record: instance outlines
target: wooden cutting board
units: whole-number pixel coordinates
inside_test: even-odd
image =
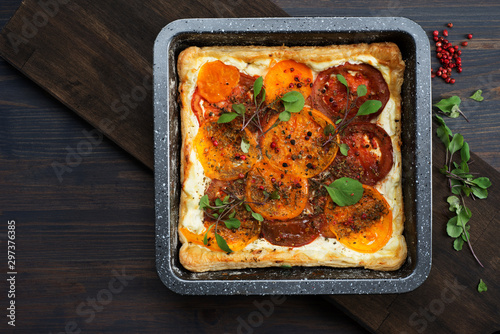
[[[42,7],[36,0],[26,0],[0,34],[0,53],[10,63],[146,165],[153,169],[153,117],[151,81],[152,77],[152,54],[155,37],[162,27],[178,18],[200,17],[287,16],[285,12],[266,0],[243,1],[239,0],[188,0],[174,3],[166,0],[137,1],[109,0],[104,2],[55,0],[45,2],[53,5]],[[460,252],[455,252],[451,247],[452,240],[446,236],[445,225],[450,216],[445,201],[447,194],[445,180],[435,170],[433,181],[434,225],[433,238],[433,266],[430,276],[422,286],[413,292],[399,295],[341,296],[325,297],[339,306],[370,330],[385,333],[424,332],[433,333],[452,332],[489,333],[500,329],[497,306],[500,299],[497,275],[499,258],[498,236],[500,227],[496,203],[500,203],[500,174],[474,154],[473,170],[489,177],[493,183],[489,199],[471,204],[473,214],[471,235],[475,252],[485,265],[484,269],[476,264],[466,247]],[[442,161],[444,152],[440,143],[435,142],[434,169],[438,168]],[[480,277],[487,282],[489,291],[480,294],[475,290]]]

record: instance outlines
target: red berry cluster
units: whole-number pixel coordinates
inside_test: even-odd
[[[449,35],[448,30],[444,29],[441,37],[438,30],[433,31],[433,38],[436,48],[436,56],[440,62],[442,64],[437,71],[431,70],[431,77],[433,78],[437,76],[442,78],[446,83],[455,84],[455,79],[451,77],[454,67],[458,73],[462,73],[462,62],[461,58],[462,50],[460,50],[458,45],[454,45],[445,38]],[[446,24],[449,28],[454,27],[452,23]],[[468,45],[466,41],[461,43],[463,47]],[[468,34],[466,38],[472,39],[472,34]]]

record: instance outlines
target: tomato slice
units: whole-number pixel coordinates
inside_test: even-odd
[[[202,124],[194,140],[194,143],[198,158],[204,169],[206,176],[212,179],[229,180],[239,179],[240,175],[248,172],[259,158],[259,152],[256,141],[253,134],[247,129],[241,132],[241,124],[234,120],[232,122],[219,124],[217,121],[208,121]],[[249,143],[250,147],[248,153],[244,153],[241,148],[241,143],[243,139]]]
[[[333,160],[337,153],[338,147],[333,140],[327,143],[327,137],[324,133],[324,128],[329,124],[334,126],[332,122],[324,115],[317,110],[304,108],[301,112],[292,114],[290,120],[286,122],[279,122],[277,115],[271,118],[264,128],[265,136],[261,138],[261,146],[264,160],[276,169],[286,173],[303,177],[308,178],[312,177],[322,172]],[[277,121],[278,125],[274,126]]]
[[[291,60],[284,60],[277,63],[269,70],[264,79],[264,83],[266,91],[266,102],[269,104],[273,102],[289,91],[298,91],[303,95],[305,99],[311,94],[313,84],[312,81],[313,78],[312,71],[307,65]]]
[[[240,73],[238,84],[233,87],[228,97],[225,99],[216,103],[210,103],[201,95],[197,87],[192,98],[191,107],[198,120],[199,124],[203,123],[207,119],[215,117],[216,118],[225,112],[232,112],[232,104],[244,104],[248,115],[251,115],[255,109],[255,107],[251,90],[256,79],[248,74]]]
[[[347,206],[336,206],[331,199],[327,202],[325,209],[326,223],[331,232],[335,235],[338,241],[347,247],[358,252],[367,253],[373,253],[381,249],[389,240],[392,234],[392,211],[389,205],[383,196],[374,188],[370,186],[363,185],[364,191],[363,196],[359,202],[353,205]],[[323,236],[330,237],[331,235],[327,233]]]
[[[214,103],[222,101],[228,98],[232,90],[238,83],[240,79],[240,72],[235,66],[227,65],[219,60],[205,63],[199,70],[197,82],[197,87],[200,95],[206,100],[211,103]]]
[[[260,163],[255,165],[253,169],[247,174],[246,197],[251,208],[256,212],[262,215],[265,219],[276,220],[285,220],[293,218],[299,215],[304,209],[308,202],[308,184],[307,179],[300,177],[286,174],[273,168],[267,163]]]
[[[357,122],[352,124],[341,133],[340,142],[349,145],[349,150],[347,156],[338,154],[333,162],[328,169],[334,179],[344,177],[348,177],[359,180],[362,184],[374,185],[384,178],[392,168],[393,162],[393,148],[391,139],[384,129],[375,124],[367,122]]]
[[[241,223],[240,227],[236,229],[230,229],[225,226],[224,222],[219,221],[217,229],[217,233],[222,236],[230,248],[233,252],[241,250],[259,237],[261,230],[261,225],[258,221],[249,219],[249,220],[240,219]],[[208,244],[204,245],[203,241],[206,231],[201,234],[196,234],[190,231],[185,227],[178,230],[191,242],[207,247],[212,250],[222,252],[217,243],[215,237],[215,224],[208,233],[207,238]],[[208,229],[215,222],[210,220],[205,220],[204,223],[205,228]]]
[[[318,230],[314,227],[314,221],[309,216],[309,218],[286,221],[264,221],[262,224],[262,235],[267,241],[274,245],[290,247],[299,247],[310,243],[316,239],[319,234]]]
[[[343,118],[347,107],[347,88],[336,78],[337,74],[342,74],[346,79],[350,91],[349,104],[353,103],[357,96],[357,87],[362,84],[366,86],[368,92],[365,96],[358,98],[356,102],[349,111],[348,118],[352,118],[356,115],[359,108],[366,100],[378,100],[382,102],[382,106],[378,112],[369,115],[359,116],[359,121],[367,121],[375,118],[382,112],[390,97],[390,92],[387,84],[379,70],[368,64],[356,64],[346,63],[346,64],[330,68],[319,73],[314,83],[312,96],[313,102],[313,106],[327,115],[334,120]]]

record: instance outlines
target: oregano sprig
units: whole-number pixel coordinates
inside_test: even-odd
[[[448,177],[448,183],[450,190],[455,196],[450,196],[446,199],[449,204],[449,210],[455,213],[455,216],[449,219],[446,229],[449,236],[455,239],[453,245],[454,249],[458,251],[462,249],[464,242],[467,242],[472,254],[478,263],[483,266],[475,254],[470,241],[469,230],[471,225],[467,225],[472,215],[471,211],[466,206],[465,201],[465,197],[482,199],[487,198],[488,194],[487,188],[492,185],[488,177],[475,177],[469,170],[470,153],[468,144],[460,134],[453,134],[449,127],[447,126],[442,117],[435,115],[435,118],[438,122],[439,126],[435,132],[446,147],[445,164],[439,171]],[[453,160],[455,153],[459,153],[459,162]]]

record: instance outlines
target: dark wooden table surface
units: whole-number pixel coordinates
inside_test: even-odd
[[[16,333],[134,332],[229,333],[365,333],[364,329],[320,296],[287,296],[274,303],[273,309],[258,317],[259,305],[270,303],[270,297],[186,297],[171,293],[157,278],[154,261],[154,225],[153,172],[106,138],[96,138],[90,152],[77,158],[71,153],[79,149],[93,132],[92,127],[0,58],[0,214],[2,218],[0,237],[1,254],[6,254],[8,221],[16,221]],[[444,29],[445,23],[454,22],[454,28],[450,29],[451,41],[461,41],[467,33],[475,34],[463,54],[464,71],[453,85],[448,85],[437,79],[433,80],[433,101],[454,94],[466,98],[477,89],[483,89],[485,102],[465,104],[463,109],[471,123],[459,119],[448,122],[454,131],[462,133],[475,153],[500,171],[500,115],[498,108],[500,89],[500,5],[493,1],[414,1],[410,3],[396,0],[368,2],[272,0],[292,16],[405,16],[419,23],[427,32]],[[0,26],[4,26],[20,4],[21,0],[1,0],[0,5]],[[6,320],[6,296],[9,289],[3,278],[0,287],[0,306],[5,314],[1,313],[0,332],[12,331]],[[71,170],[58,178],[53,166],[59,163],[71,165]],[[7,256],[1,259],[2,273],[7,273]]]

